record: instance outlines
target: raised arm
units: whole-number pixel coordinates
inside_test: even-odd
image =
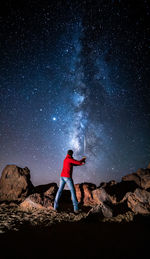
[[[75,165],[82,165],[85,160],[84,158],[80,160],[79,161],[72,158],[70,158],[70,162]]]

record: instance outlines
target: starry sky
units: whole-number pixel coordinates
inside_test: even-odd
[[[150,94],[149,81],[150,19],[150,2],[143,0],[132,1],[124,0],[96,0],[70,0],[66,1],[58,0],[53,1],[43,0],[1,0],[0,5],[0,148],[0,172],[8,164],[15,164],[21,167],[27,166],[31,172],[31,180],[35,185],[53,182],[59,183],[59,179],[64,159],[68,149],[73,149],[75,159],[80,159],[83,155],[87,155],[87,163],[83,166],[74,168],[73,178],[75,183],[88,182],[99,184],[104,181],[114,180],[120,181],[122,176],[135,171],[139,168],[145,168],[150,161]]]

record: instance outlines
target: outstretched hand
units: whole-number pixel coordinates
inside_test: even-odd
[[[85,163],[86,158],[84,155],[82,158],[82,159]]]
[[[85,164],[86,157],[84,155],[82,158],[83,161],[82,164]]]

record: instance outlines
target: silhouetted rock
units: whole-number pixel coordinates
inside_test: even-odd
[[[3,169],[2,174],[0,180],[0,202],[9,202],[14,201],[19,203],[20,202],[24,200],[34,189],[34,187],[30,180],[30,171],[27,167],[23,168],[21,168],[15,165],[8,165]]]
[[[78,202],[86,206],[95,204],[94,200],[93,199],[92,191],[96,189],[96,185],[92,183],[83,183],[81,184],[75,184],[76,195],[77,197]]]
[[[40,209],[45,208],[52,209],[56,193],[58,188],[56,183],[51,183],[49,184],[36,186],[34,192],[36,192],[32,194],[27,197],[24,202],[20,204],[20,208],[21,207],[25,209],[38,208]]]
[[[141,189],[146,189],[150,188],[150,170],[149,168],[145,169],[140,168],[140,169],[137,170],[137,172],[131,174],[125,175],[127,176],[122,177],[122,181],[129,181],[127,182],[131,181],[136,183],[138,187],[143,188]]]
[[[150,214],[150,193],[145,190],[143,190],[139,188],[138,188],[132,193],[130,192],[126,194],[125,198],[123,199],[127,199],[127,204],[130,209],[135,213],[144,214]]]
[[[110,183],[106,184],[104,188],[105,190],[111,197],[113,203],[117,203],[121,201],[127,192],[132,192],[139,186],[133,181],[122,181],[122,182],[111,184]]]

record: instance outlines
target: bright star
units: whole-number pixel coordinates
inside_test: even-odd
[[[51,118],[54,120],[52,121],[56,121],[56,117]]]

